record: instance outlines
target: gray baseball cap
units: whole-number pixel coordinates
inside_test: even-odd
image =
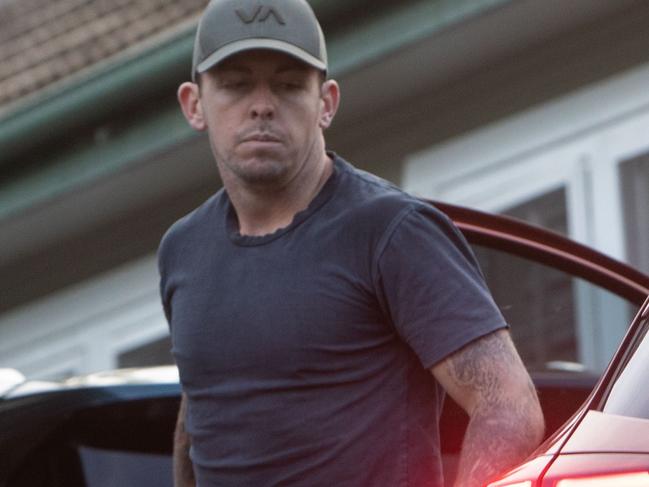
[[[306,0],[211,0],[203,14],[199,23],[195,41],[193,57],[192,78],[195,82],[197,74],[205,72],[229,56],[246,50],[257,49],[270,49],[286,53],[318,69],[327,72],[327,57],[324,37],[316,16]]]

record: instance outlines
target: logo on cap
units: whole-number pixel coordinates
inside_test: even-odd
[[[249,24],[256,21],[259,22],[264,22],[273,16],[277,22],[281,25],[285,25],[285,22],[281,15],[272,7],[258,6],[251,14],[246,12],[241,9],[236,9],[236,13],[242,22],[246,24]]]

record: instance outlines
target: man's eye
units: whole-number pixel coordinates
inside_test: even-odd
[[[300,89],[302,85],[300,83],[291,81],[283,81],[278,83],[279,88],[289,91],[299,90]]]
[[[222,83],[223,87],[227,89],[243,89],[247,87],[249,83],[247,81],[243,80],[227,80]]]

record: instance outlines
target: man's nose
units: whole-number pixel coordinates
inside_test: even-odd
[[[253,98],[250,108],[250,113],[253,118],[259,118],[266,119],[273,118],[275,110],[275,102],[276,104],[275,96],[269,86],[261,84],[257,86],[252,94]]]

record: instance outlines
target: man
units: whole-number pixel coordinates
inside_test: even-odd
[[[535,391],[509,337],[506,324],[492,300],[466,242],[443,214],[382,180],[360,171],[325,148],[323,133],[335,116],[340,98],[337,82],[326,79],[327,61],[323,36],[314,14],[304,0],[212,0],[200,21],[194,50],[193,82],[182,83],[177,94],[185,117],[194,129],[207,132],[224,188],[166,233],[159,251],[162,300],[169,323],[183,390],[174,454],[176,484],[209,486],[438,487],[443,485],[437,424],[445,389],[471,416],[461,456],[456,486],[475,487],[527,456],[543,437],[543,421]]]

